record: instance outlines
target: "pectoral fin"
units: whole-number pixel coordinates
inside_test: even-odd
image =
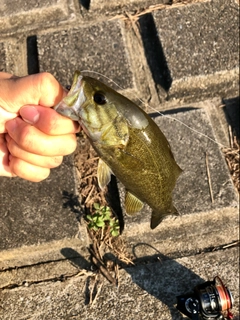
[[[141,210],[143,206],[143,202],[140,200],[135,196],[128,191],[126,192],[125,201],[125,205],[126,213],[130,215],[132,215]]]
[[[111,178],[112,171],[111,170],[109,167],[103,160],[99,159],[97,173],[98,183],[100,188],[102,189],[110,182]]]
[[[171,204],[171,206],[170,208],[166,210],[166,209],[153,210],[151,220],[151,226],[150,224],[151,229],[153,229],[157,227],[162,221],[166,216],[171,215],[179,215],[179,214],[176,208]]]

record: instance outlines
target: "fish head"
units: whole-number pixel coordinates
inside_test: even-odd
[[[78,121],[85,132],[93,142],[102,139],[103,134],[110,131],[112,136],[119,134],[123,139],[122,143],[126,143],[128,131],[128,127],[139,129],[143,129],[147,127],[149,123],[149,119],[146,115],[140,108],[127,98],[117,92],[100,81],[90,77],[81,75],[80,71],[76,71],[74,75],[73,83],[69,92],[65,98],[54,108],[57,112],[73,120]],[[115,144],[114,139],[111,138],[112,144]],[[115,134],[112,130],[114,126],[115,130]]]
[[[116,92],[96,79],[86,76],[82,76],[80,72],[76,71],[74,75],[73,83],[69,92],[65,98],[54,108],[57,112],[73,120],[78,121],[85,132],[90,138],[93,141],[98,141],[113,123],[119,114],[115,104],[116,96]]]

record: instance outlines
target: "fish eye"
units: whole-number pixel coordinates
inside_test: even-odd
[[[97,104],[102,105],[106,104],[107,102],[107,100],[104,94],[100,92],[96,92],[93,97],[94,100]]]

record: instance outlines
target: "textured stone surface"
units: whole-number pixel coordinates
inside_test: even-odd
[[[174,110],[164,114],[168,117],[160,116],[156,117],[155,120],[167,138],[171,146],[176,161],[183,170],[177,182],[174,192],[173,201],[180,214],[191,214],[197,212],[209,211],[237,205],[237,199],[230,175],[229,175],[223,154],[220,150],[220,146],[215,142],[208,139],[207,136],[211,139],[216,140],[210,121],[206,112],[202,109],[195,109],[190,107],[187,109]],[[145,220],[145,215],[143,212],[140,216]],[[210,179],[207,173],[207,165],[209,169]],[[212,191],[213,199],[211,199],[210,186]],[[199,132],[193,132],[190,128]]]
[[[217,0],[219,1],[190,4],[183,7],[175,8],[171,10],[157,11],[153,14],[155,26],[158,33],[158,38],[155,42],[155,46],[149,41],[155,36],[153,35],[146,39],[148,51],[145,55],[150,56],[150,66],[153,65],[152,72],[160,73],[171,87],[169,94],[171,98],[190,95],[193,89],[196,99],[197,93],[202,96],[211,96],[223,94],[227,91],[233,90],[238,91],[237,74],[235,77],[235,82],[231,83],[231,79],[227,74],[220,80],[217,86],[213,79],[212,82],[207,80],[210,75],[220,72],[234,70],[238,67],[238,58],[239,36],[236,31],[238,28],[238,4],[234,1],[230,1],[231,5],[223,0]],[[162,60],[159,59],[160,55],[153,54],[156,46],[160,52],[162,49],[162,54],[166,62],[165,66],[162,66]],[[197,77],[196,84],[193,79],[192,86],[196,88],[191,88],[191,80],[186,81],[186,78]],[[154,22],[148,17],[148,24],[142,23],[143,28],[148,28],[148,25]],[[151,56],[156,58],[151,61]],[[142,20],[147,19],[143,15]]]
[[[103,0],[80,0],[80,12],[84,19],[88,20],[97,19],[100,17],[113,18],[117,15],[122,15],[126,13],[133,14],[137,12],[141,12],[150,7],[154,8],[156,6],[163,4],[169,4],[172,2],[168,0],[130,0],[132,1],[126,0],[118,0],[113,2],[107,0],[101,1]]]
[[[73,5],[72,1],[60,0],[29,1],[19,0],[21,1],[13,0],[10,1],[6,0],[2,0],[0,4],[0,29],[5,33],[10,33],[22,31],[25,29],[32,29],[32,27],[36,28],[40,25],[45,26],[56,21],[61,21],[70,18],[70,20],[74,18],[71,8]]]
[[[155,119],[166,136],[171,146],[177,162],[184,171],[177,182],[174,199],[176,205],[182,214],[186,214],[195,212],[211,210],[231,206],[236,205],[236,196],[230,176],[228,172],[223,153],[220,151],[220,147],[216,142],[212,141],[207,138],[216,139],[210,122],[208,116],[204,110],[198,109],[189,111],[172,114],[170,115],[198,132],[194,132],[182,124],[176,121],[162,117]],[[211,185],[213,199],[211,199],[209,182]],[[209,170],[209,178],[207,174],[207,166]],[[208,137],[202,136],[201,133]]]
[[[182,315],[175,309],[176,296],[190,292],[195,286],[213,278],[220,274],[224,284],[228,286],[235,300],[234,310],[237,320],[239,297],[239,290],[238,265],[239,253],[237,247],[227,250],[214,252],[172,260],[159,253],[159,261],[155,263],[137,266],[120,271],[119,287],[115,287],[104,281],[103,286],[99,283],[93,293],[93,299],[98,289],[98,294],[92,305],[89,305],[90,293],[94,280],[89,274],[80,273],[64,281],[57,279],[38,284],[30,284],[26,282],[22,286],[9,290],[1,291],[0,309],[1,319],[6,320],[14,318],[23,319],[31,318],[35,320],[50,319],[76,319],[89,320],[93,319],[106,320],[120,319],[141,320],[145,319],[178,320],[183,319]]]
[[[89,26],[80,28],[76,28],[69,30],[65,30],[48,34],[44,34],[38,37],[38,46],[40,70],[48,71],[52,73],[64,84],[71,84],[74,70],[86,70],[95,71],[104,75],[110,78],[124,88],[128,88],[133,86],[133,82],[131,68],[122,33],[122,24],[119,20],[112,22],[104,22]],[[99,79],[99,75],[89,73],[89,75]]]
[[[178,217],[169,217],[162,222],[155,230],[150,230],[151,209],[145,205],[142,211],[133,216],[127,216],[124,212],[124,229],[123,234],[128,240],[132,249],[140,242],[153,245],[162,252],[174,255],[181,256],[189,252],[197,252],[207,247],[213,247],[234,241],[238,238],[238,199],[230,176],[227,169],[224,157],[220,149],[221,146],[196,132],[193,132],[179,121],[215,140],[218,138],[213,131],[209,116],[204,109],[190,108],[186,109],[174,110],[165,114],[167,117],[157,116],[155,120],[168,139],[177,162],[183,170],[183,172],[177,182],[174,192],[173,201],[180,214]],[[122,204],[124,203],[125,192],[121,184],[119,184]],[[218,126],[218,135],[221,136],[222,127]],[[212,191],[213,198],[211,200],[210,187]],[[209,170],[209,176],[207,172],[207,166]]]
[[[60,168],[53,170],[48,179],[39,183],[34,183],[23,180],[19,178],[15,178],[11,179],[2,177],[0,180],[0,201],[1,205],[0,210],[0,219],[1,233],[0,250],[13,248],[55,240],[73,237],[77,235],[78,230],[77,217],[79,209],[76,199],[75,190],[75,182],[73,174],[73,166],[71,157],[66,157],[64,162]]]

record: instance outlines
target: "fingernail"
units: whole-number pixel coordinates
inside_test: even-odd
[[[23,120],[28,123],[31,124],[35,124],[39,119],[40,115],[36,107],[32,106],[25,106],[20,109],[20,114]]]

